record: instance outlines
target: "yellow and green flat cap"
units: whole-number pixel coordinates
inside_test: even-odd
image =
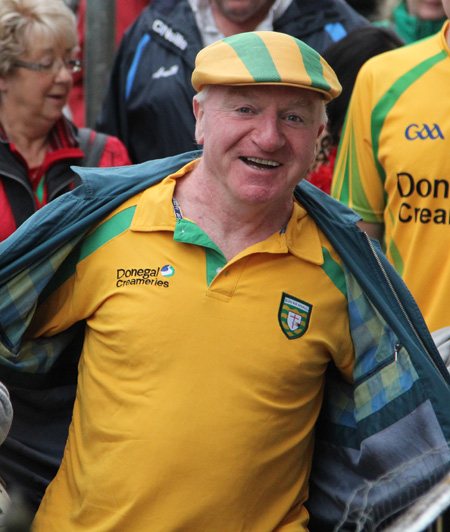
[[[335,73],[325,60],[316,51],[300,40],[286,34],[272,31],[258,31],[233,35],[206,47],[197,54],[194,70],[192,76],[192,85],[197,92],[207,85],[233,85],[237,86],[259,84],[284,85],[313,90],[323,94],[324,100],[329,101],[339,95],[342,89]]]

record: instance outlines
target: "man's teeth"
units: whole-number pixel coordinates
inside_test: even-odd
[[[281,164],[275,161],[268,160],[257,158],[252,157],[248,157],[246,158],[247,162],[253,162],[257,164],[269,166],[273,167],[277,167]]]

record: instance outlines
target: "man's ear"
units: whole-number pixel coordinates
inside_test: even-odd
[[[320,125],[318,132],[317,139],[319,140],[321,136],[324,131],[325,127],[325,125],[321,124],[323,125]]]
[[[204,112],[203,105],[194,98],[193,101],[193,112],[196,119],[195,132],[195,137],[197,144],[202,145],[204,140],[203,120]]]

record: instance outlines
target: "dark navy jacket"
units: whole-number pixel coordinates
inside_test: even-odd
[[[203,45],[194,15],[187,0],[153,0],[124,36],[115,58],[111,77],[104,104],[96,125],[96,129],[118,137],[125,144],[133,164],[177,154],[196,149],[194,134],[195,122],[192,110],[192,99],[195,93],[190,82],[196,55]],[[321,53],[333,42],[339,40],[349,31],[368,22],[342,0],[294,0],[280,18],[274,22],[274,30],[290,34],[302,40]]]

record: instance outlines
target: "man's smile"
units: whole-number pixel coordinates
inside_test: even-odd
[[[279,167],[281,164],[275,161],[269,160],[253,157],[243,157],[243,156],[239,158],[245,163],[248,164],[248,165],[258,169],[270,169]]]

